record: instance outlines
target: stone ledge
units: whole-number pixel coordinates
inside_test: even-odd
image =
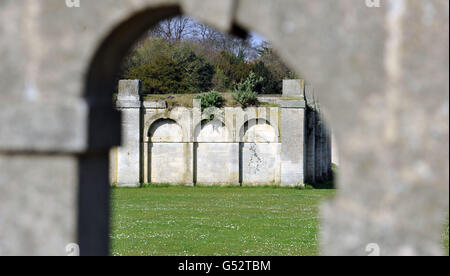
[[[166,109],[167,107],[167,102],[163,100],[159,101],[144,101],[143,104],[144,108],[151,109]]]
[[[280,103],[280,107],[283,108],[300,108],[304,109],[306,106],[306,104],[304,100],[295,100],[291,101],[281,101]]]
[[[0,152],[29,151],[70,152],[81,152],[86,149],[87,141],[88,107],[84,101],[81,100],[77,102],[50,103],[36,103],[22,102],[18,104],[0,103],[0,145]]]
[[[116,108],[141,108],[141,102],[138,100],[117,100],[115,103]]]
[[[40,152],[51,153],[55,152],[66,153],[81,153],[94,148],[95,144],[88,135],[88,126],[93,131],[97,131],[105,134],[101,135],[103,140],[102,148],[107,148],[120,142],[116,139],[108,139],[102,136],[113,136],[117,131],[114,123],[108,125],[106,118],[116,118],[117,122],[120,122],[120,116],[116,116],[117,111],[107,108],[94,108],[90,109],[84,100],[80,99],[78,100],[59,102],[35,102],[31,105],[30,102],[8,103],[0,102],[0,137],[0,152],[8,153],[35,152]],[[91,119],[87,119],[90,114]]]

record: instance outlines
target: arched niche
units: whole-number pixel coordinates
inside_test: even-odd
[[[215,142],[226,142],[230,141],[230,134],[228,129],[222,121],[217,119],[210,120],[212,121],[207,120],[203,120],[195,129],[194,133],[195,141],[201,143],[210,142],[208,143]]]
[[[194,135],[194,157],[195,161],[194,168],[194,183],[202,185],[239,185],[239,167],[238,163],[239,151],[238,153],[239,145],[231,142],[229,130],[221,120],[213,119],[212,121],[204,120],[195,128]]]
[[[241,127],[240,132],[241,142],[267,143],[278,143],[278,136],[275,129],[272,126],[269,121],[259,118],[257,119],[252,119],[248,121]]]
[[[273,185],[279,185],[281,182],[281,145],[278,136],[269,121],[261,118],[254,118],[256,119],[251,119],[244,123],[240,130],[240,137],[241,142],[239,147],[240,161],[240,167],[241,181],[243,186],[263,185],[270,182]]]
[[[159,119],[151,125],[148,133],[149,141],[153,143],[170,142],[183,142],[183,132],[182,128],[178,123],[171,119]]]
[[[144,182],[156,184],[180,184],[189,185],[193,182],[192,171],[192,146],[188,143],[183,143],[183,129],[175,120],[162,118],[155,121],[150,127],[148,132],[149,142],[144,143],[144,164],[143,168],[144,174]]]

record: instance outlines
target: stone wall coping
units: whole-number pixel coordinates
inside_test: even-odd
[[[304,109],[306,106],[306,102],[303,100],[293,100],[289,101],[282,101],[280,102],[281,108],[289,108],[296,109],[294,108],[300,109]]]
[[[116,107],[119,108],[141,108],[141,102],[138,100],[117,100],[115,104]]]
[[[32,104],[25,102],[14,104],[0,101],[0,133],[0,152],[63,152],[67,153],[82,152],[88,148],[88,141],[86,125],[88,124],[89,107],[85,101],[81,99],[72,101],[54,102],[50,103],[46,102],[35,102]]]
[[[143,101],[143,107],[149,109],[166,109],[168,107],[167,102],[168,101],[160,100],[158,101]]]

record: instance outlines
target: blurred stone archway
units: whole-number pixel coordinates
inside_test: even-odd
[[[80,1],[80,7],[67,7],[63,1],[5,0],[0,3],[1,64],[0,124],[0,255],[63,255],[66,244],[78,239],[84,255],[108,255],[108,220],[109,214],[108,149],[120,143],[120,117],[112,108],[111,94],[113,90],[115,73],[125,53],[144,31],[162,19],[182,13],[192,16],[223,31],[245,36],[245,30],[257,31],[269,39],[285,61],[314,85],[327,120],[333,128],[340,151],[341,170],[339,196],[323,208],[322,253],[328,255],[364,255],[368,244],[378,244],[383,255],[437,255],[442,253],[439,245],[441,226],[448,208],[448,90],[448,35],[449,3],[445,0],[385,0],[377,8],[363,0],[326,0],[320,1],[286,0],[281,3],[270,0],[232,0],[212,1],[190,0],[110,0]]]

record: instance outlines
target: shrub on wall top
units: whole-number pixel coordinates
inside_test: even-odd
[[[196,96],[195,99],[200,99],[201,101],[201,106],[202,110],[212,107],[216,107],[218,108],[222,107],[225,101],[221,94],[216,91],[209,91],[211,92],[201,94]]]
[[[235,91],[233,92],[233,96],[238,103],[243,107],[247,107],[249,106],[256,105],[258,102],[258,94],[255,90],[256,86],[260,84],[260,83],[264,81],[263,78],[261,78],[257,79],[256,74],[252,72],[251,72],[247,79],[244,81],[238,84]]]

